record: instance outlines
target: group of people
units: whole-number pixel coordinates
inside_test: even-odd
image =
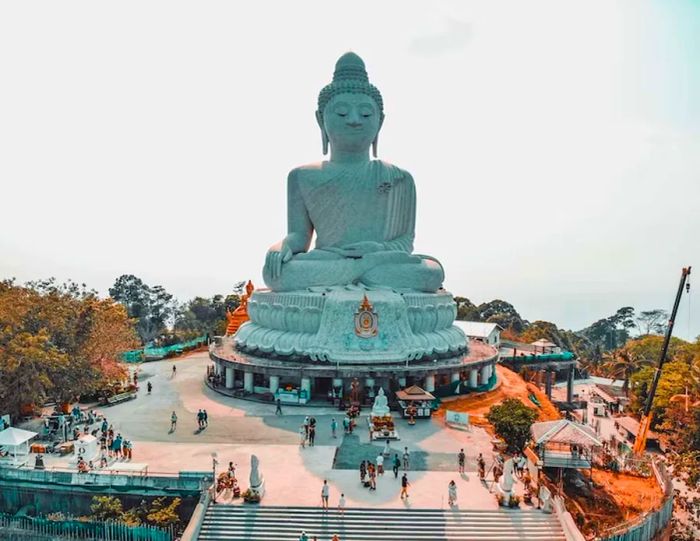
[[[306,416],[302,424],[299,429],[300,441],[300,445],[303,449],[307,444],[310,446],[314,446],[315,442],[316,428],[316,419],[312,416]]]
[[[364,460],[360,463],[359,470],[361,484],[370,490],[376,490],[378,476],[383,476],[385,472],[385,461],[390,460],[392,470],[394,474],[394,478],[397,479],[401,468],[403,466],[404,473],[401,480],[401,498],[408,498],[408,488],[410,485],[406,473],[410,465],[410,454],[408,447],[404,447],[403,456],[401,460],[398,453],[394,453],[394,457],[390,459],[391,451],[389,444],[389,440],[387,440],[386,445],[383,451],[379,453],[374,462],[370,460]]]

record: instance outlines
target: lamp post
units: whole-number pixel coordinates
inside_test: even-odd
[[[213,484],[214,488],[213,493],[212,503],[216,503],[217,490],[216,467],[218,464],[216,451],[211,453],[212,460],[213,480]]]

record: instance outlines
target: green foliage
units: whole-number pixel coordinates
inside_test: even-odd
[[[146,517],[148,523],[159,527],[166,528],[169,526],[178,524],[180,520],[177,510],[181,502],[181,498],[174,498],[168,505],[166,497],[156,499],[152,502],[150,511]]]
[[[117,497],[109,496],[93,496],[91,505],[92,519],[99,521],[116,521],[121,519],[123,512],[121,501]]]
[[[652,406],[655,424],[661,423],[664,419],[666,410],[669,406],[671,397],[683,394],[690,380],[690,368],[684,361],[670,361],[664,365]],[[647,366],[634,373],[631,377],[631,384],[634,395],[631,405],[633,409],[639,410],[643,408],[656,370],[654,366]]]
[[[457,315],[455,319],[465,321],[480,321],[479,313],[477,308],[468,298],[456,296],[454,300],[457,306]]]
[[[477,309],[479,314],[479,321],[485,321],[499,324],[503,329],[512,329],[515,333],[520,333],[528,326],[528,322],[522,319],[520,315],[510,303],[498,299],[479,305]]]
[[[121,352],[132,348],[136,343],[132,326],[123,308],[112,301],[98,298],[94,292],[72,282],[58,284],[52,279],[20,285],[10,281],[0,282],[0,410],[18,414],[24,405],[41,404],[49,397],[59,402],[70,401],[80,394],[92,391],[101,383],[121,379],[126,371],[118,360]]]
[[[497,435],[501,437],[506,443],[508,452],[513,453],[518,452],[522,452],[526,444],[530,437],[530,428],[537,417],[537,412],[525,405],[522,401],[512,398],[508,398],[498,405],[492,406],[487,415],[487,420],[492,424]]]
[[[233,311],[240,303],[240,295],[232,294],[225,297],[219,294],[211,298],[196,297],[181,307],[177,314],[174,328],[177,333],[185,339],[209,333],[216,335],[224,334],[227,323],[226,311]],[[182,333],[190,333],[186,335]]]
[[[110,296],[115,300],[125,306],[130,317],[136,320],[137,331],[143,343],[146,344],[150,342],[164,330],[174,314],[175,306],[172,295],[167,292],[162,286],[149,286],[140,279],[133,275],[123,275],[116,279],[114,286],[109,289]]]

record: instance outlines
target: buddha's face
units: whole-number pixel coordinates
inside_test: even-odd
[[[327,135],[332,149],[347,152],[366,152],[373,141],[376,137],[381,126],[382,120],[378,106],[372,98],[364,94],[353,94],[348,93],[335,96],[326,106],[323,112],[323,128]]]

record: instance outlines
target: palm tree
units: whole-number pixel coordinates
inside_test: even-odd
[[[608,375],[616,379],[623,379],[623,385],[622,389],[626,396],[629,396],[629,385],[631,376],[641,368],[652,364],[651,360],[640,358],[635,358],[630,351],[624,348],[621,348],[614,351],[604,354],[604,361],[603,368]]]

